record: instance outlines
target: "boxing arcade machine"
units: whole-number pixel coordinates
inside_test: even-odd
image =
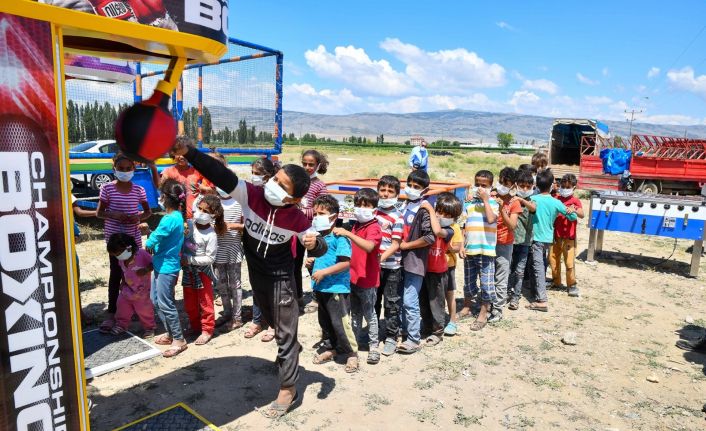
[[[123,117],[118,134],[143,144],[138,148],[122,147],[136,158],[149,159],[172,144],[164,141],[175,128],[173,121],[159,125],[164,106],[186,64],[217,61],[226,51],[227,25],[227,0],[45,0],[38,2],[27,0],[0,1],[0,179],[0,305],[4,319],[0,318],[0,424],[1,430],[90,430],[87,405],[81,333],[79,296],[74,255],[67,136],[64,56],[67,52],[148,62],[169,63],[169,71],[157,86],[153,100],[133,109]]]

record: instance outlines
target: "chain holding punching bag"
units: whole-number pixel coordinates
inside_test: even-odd
[[[176,137],[177,129],[176,121],[168,109],[169,100],[179,80],[187,59],[180,57],[176,57],[171,60],[164,79],[159,81],[152,96],[146,101],[135,104],[121,113],[116,121],[115,129],[116,141],[122,153],[136,161],[146,163],[152,162],[166,153],[172,146]]]

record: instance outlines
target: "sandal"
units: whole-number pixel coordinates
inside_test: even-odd
[[[346,362],[345,369],[346,374],[347,373],[354,373],[358,371],[359,371],[359,361],[357,356],[349,356]]]
[[[160,345],[171,345],[173,341],[174,340],[165,333],[160,335],[153,340],[154,343]]]
[[[450,321],[446,326],[444,329],[444,335],[447,336],[454,336],[457,334],[458,328],[457,324],[454,322]]]
[[[116,325],[115,327],[114,325],[110,331],[110,334],[116,336],[121,335],[127,331],[125,329],[121,327]]]
[[[548,306],[546,302],[538,302],[536,303],[532,303],[526,306],[526,308],[534,311],[547,312],[548,312]]]
[[[419,351],[420,347],[419,345],[411,341],[408,340],[401,344],[397,347],[397,351],[398,353],[407,354],[411,354],[415,353]]]
[[[272,330],[267,330],[261,337],[261,341],[264,342],[271,342],[275,337],[274,331]]]
[[[380,353],[377,349],[373,349],[369,351],[367,359],[367,363],[373,365],[378,364],[380,361]]]
[[[244,337],[249,339],[254,337],[258,334],[263,331],[263,328],[259,325],[253,324],[249,326],[244,335]]]
[[[185,344],[184,344],[179,346],[173,346],[173,344],[170,348],[163,352],[163,357],[167,358],[171,358],[176,356],[187,349],[189,345]]]
[[[442,338],[437,335],[433,334],[431,335],[425,339],[425,347],[431,347],[435,346],[441,342]]]
[[[206,333],[207,332],[202,332],[199,337],[195,340],[194,344],[198,346],[204,345],[208,343],[212,338],[212,334]]]
[[[314,364],[318,365],[325,364],[325,363],[333,361],[335,359],[336,353],[334,350],[327,350],[319,354],[315,355],[312,361]]]
[[[478,320],[475,320],[470,326],[470,330],[473,331],[479,331],[483,329],[487,324],[487,320],[482,322]]]
[[[299,400],[299,395],[296,391],[291,402],[287,404],[279,404],[275,401],[271,402],[265,410],[260,410],[263,415],[267,418],[272,419],[276,419],[281,417],[285,415]]]
[[[99,332],[104,333],[102,334],[107,334],[111,333],[112,328],[116,325],[114,319],[106,319],[100,324],[99,328]]]

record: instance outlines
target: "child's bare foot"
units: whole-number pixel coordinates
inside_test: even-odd
[[[458,318],[459,320],[462,319],[469,317],[471,315],[471,311],[470,306],[465,306],[464,304],[464,306],[460,311],[458,314]]]

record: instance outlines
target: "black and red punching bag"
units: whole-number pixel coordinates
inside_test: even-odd
[[[185,59],[178,58],[172,60],[163,80],[159,82],[153,94],[148,100],[135,104],[121,113],[116,121],[115,130],[116,141],[122,153],[136,161],[146,163],[152,162],[166,153],[173,146],[177,131],[176,121],[168,109],[170,96],[176,85],[185,64]]]

